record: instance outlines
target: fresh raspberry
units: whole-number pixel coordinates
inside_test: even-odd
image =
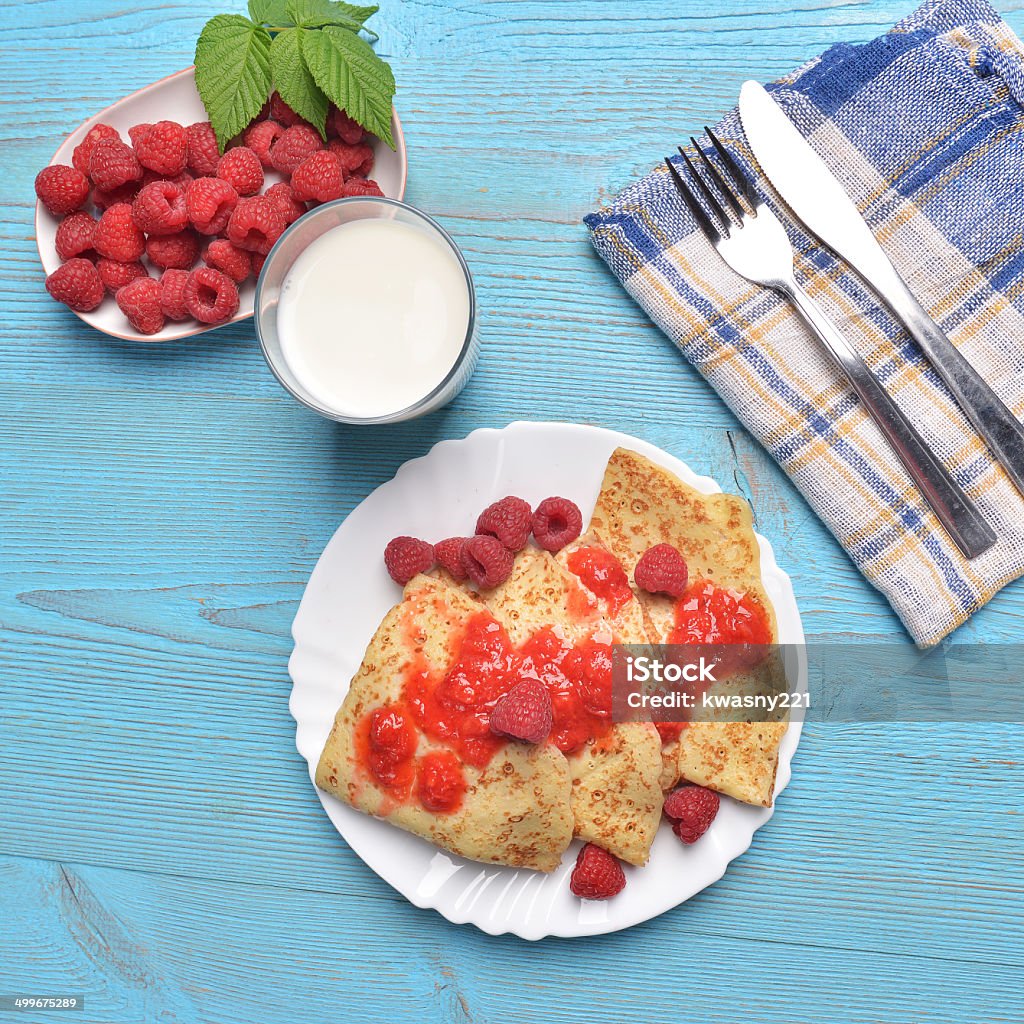
[[[282,182],[273,185],[265,191],[264,196],[273,202],[275,206],[283,216],[286,226],[292,223],[307,212],[306,204],[297,199],[292,188],[289,184]]]
[[[186,171],[184,171],[169,178],[166,174],[159,174],[155,171],[150,171],[142,170],[142,177],[138,179],[135,186],[136,190],[135,193],[136,197],[146,185],[152,185],[154,181],[168,181],[178,186],[183,192],[187,186],[196,179]]]
[[[332,139],[328,144],[328,148],[340,161],[346,177],[353,176],[367,177],[374,165],[374,153],[372,148],[364,143],[353,145],[348,144],[338,139]]]
[[[457,581],[462,581],[468,578],[468,574],[462,562],[462,547],[469,538],[459,537],[451,537],[434,544],[434,552],[437,563],[444,569]]]
[[[188,186],[194,179],[193,175],[187,171],[183,171],[174,177],[165,179],[181,188],[184,193]],[[144,183],[149,183],[149,180]]]
[[[419,539],[407,536],[400,536],[391,540],[387,545],[384,552],[384,560],[388,573],[395,582],[403,586],[417,574],[428,571],[434,564],[434,550],[432,545]]]
[[[126,183],[114,189],[108,190],[93,188],[90,199],[99,210],[103,211],[118,203],[132,203],[139,189],[139,181]]]
[[[244,145],[251,149],[258,157],[262,166],[266,169],[272,168],[271,153],[272,148],[277,139],[284,133],[285,129],[275,121],[264,120],[255,122],[247,128],[243,136]]]
[[[297,124],[287,129],[275,142],[271,154],[272,166],[280,173],[290,176],[306,158],[323,147],[323,143],[316,130],[304,124]]]
[[[190,269],[198,258],[201,246],[199,238],[192,230],[186,230],[173,235],[149,237],[146,242],[145,248],[146,254],[152,264],[160,269]]]
[[[532,531],[539,546],[550,552],[556,552],[580,536],[583,525],[582,515],[577,505],[565,497],[554,496],[545,499],[538,505],[532,520]]]
[[[115,295],[118,306],[135,329],[142,334],[155,334],[164,327],[165,317],[161,307],[161,289],[158,281],[147,276],[138,278],[121,288]]]
[[[190,171],[200,177],[214,176],[220,159],[220,153],[215,133],[209,120],[192,124],[185,129],[187,142],[187,165]]]
[[[333,107],[329,116],[329,124],[334,133],[346,144],[355,145],[363,141],[365,137],[365,131],[358,123],[339,108]]]
[[[259,193],[263,186],[264,176],[262,165],[256,154],[246,146],[240,146],[226,151],[217,166],[216,176],[230,183],[240,196],[251,196]]]
[[[73,151],[72,160],[73,166],[84,174],[89,175],[90,159],[93,148],[101,139],[120,139],[119,133],[110,125],[99,123],[90,128],[83,140]]]
[[[201,177],[192,182],[185,191],[186,207],[189,220],[194,228],[203,234],[218,235],[224,231],[239,199],[237,191],[227,182],[217,177]]]
[[[138,145],[153,126],[153,123],[142,123],[130,127],[127,132],[132,148],[136,150],[136,154],[138,157]]]
[[[133,219],[139,229],[149,235],[158,236],[175,234],[183,230],[188,224],[188,216],[183,189],[170,181],[156,181],[143,187],[133,201],[132,210]]]
[[[236,246],[226,239],[216,239],[210,243],[202,253],[202,259],[209,266],[226,274],[237,283],[244,282],[251,272],[252,266],[250,253]]]
[[[73,167],[65,165],[51,165],[39,172],[35,179],[35,194],[52,215],[61,216],[71,213],[81,208],[88,198],[90,186],[88,178],[80,171]]]
[[[229,219],[226,233],[229,240],[241,248],[264,254],[268,253],[285,228],[284,218],[273,202],[264,196],[240,199]]]
[[[593,844],[587,843],[580,851],[569,882],[571,892],[582,899],[601,900],[610,898],[622,891],[626,883],[625,875],[620,863],[612,854]]]
[[[504,582],[511,574],[515,556],[501,541],[492,536],[474,536],[466,541],[462,548],[461,558],[464,570],[477,586],[484,589],[493,588]]]
[[[254,276],[258,277],[263,267],[267,257],[266,254],[254,253],[251,254],[252,269]]]
[[[172,178],[179,174],[185,169],[187,162],[187,131],[180,123],[164,120],[154,124],[136,140],[133,136],[133,143],[139,162],[143,167]]]
[[[133,150],[120,139],[104,138],[97,142],[91,152],[89,176],[97,188],[108,191],[130,182],[139,180],[142,176],[142,168]]]
[[[334,155],[326,150],[318,150],[303,161],[292,175],[291,184],[296,199],[303,201],[311,201],[324,202],[340,198],[343,192],[344,174],[340,163]]]
[[[71,214],[63,219],[57,227],[55,239],[55,247],[58,255],[62,261],[81,256],[87,257],[95,252],[95,236],[97,221],[88,213],[79,211]]]
[[[105,293],[103,285],[96,268],[89,260],[81,258],[72,258],[58,268],[45,279],[45,287],[53,298],[80,312],[88,312],[96,308],[103,300]]]
[[[384,193],[376,181],[358,176],[351,176],[345,182],[343,191],[345,197],[353,197],[372,196],[383,197]]]
[[[118,290],[139,277],[149,276],[148,271],[140,261],[126,262],[121,262],[103,258],[99,258],[96,264],[99,275],[108,292],[115,296]]]
[[[534,679],[524,679],[497,701],[490,714],[490,729],[494,734],[534,744],[542,743],[549,736],[553,723],[553,705],[548,689],[543,683]]]
[[[639,589],[652,593],[662,593],[674,597],[680,597],[686,590],[688,578],[688,569],[686,561],[676,548],[668,544],[662,543],[649,548],[640,558],[634,570],[634,582]]]
[[[184,295],[184,290],[190,273],[183,269],[172,268],[164,271],[159,280],[161,290],[160,299],[162,312],[169,320],[180,321],[187,320],[191,315],[185,302]]]
[[[281,98],[276,91],[271,96],[269,102],[269,118],[286,127],[296,125],[309,126],[307,122],[299,115]]]
[[[105,210],[100,219],[95,232],[95,248],[100,255],[119,262],[133,262],[141,257],[146,248],[145,237],[132,218],[132,208],[129,203],[116,203]]]
[[[184,301],[191,315],[203,323],[218,324],[229,320],[239,309],[239,297],[236,284],[228,276],[217,270],[207,267],[201,267],[190,273],[184,288]]]
[[[665,800],[663,808],[665,815],[673,821],[673,831],[685,844],[691,844],[697,841],[708,829],[718,813],[720,802],[718,794],[708,789],[694,785],[684,785],[674,789]]]
[[[476,535],[487,535],[495,537],[510,551],[515,552],[525,547],[529,539],[533,517],[529,503],[522,499],[514,496],[507,496],[488,506],[478,517],[475,529]]]
[[[142,177],[135,183],[136,191],[136,195],[145,187],[155,182],[171,180],[153,170],[143,169]]]

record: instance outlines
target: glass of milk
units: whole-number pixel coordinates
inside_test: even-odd
[[[302,403],[324,416],[340,422],[374,424],[407,420],[441,407],[459,393],[475,367],[479,346],[475,318],[475,294],[470,271],[453,239],[429,217],[406,204],[386,198],[347,198],[320,205],[297,221],[282,235],[268,256],[256,289],[255,324],[265,358],[282,385]]]

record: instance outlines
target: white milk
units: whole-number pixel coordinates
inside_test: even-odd
[[[281,290],[277,319],[282,354],[297,379],[320,403],[343,415],[359,418],[383,416],[403,410],[432,391],[455,365],[465,340],[469,321],[469,289],[460,262],[443,240],[413,226],[388,219],[364,219],[336,226],[311,243],[290,268]]]

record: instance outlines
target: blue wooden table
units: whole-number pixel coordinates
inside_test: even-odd
[[[807,631],[903,637],[898,621],[718,399],[629,300],[591,252],[580,217],[733,102],[742,79],[779,75],[837,40],[867,40],[909,12],[912,1],[763,0],[385,0],[375,23],[398,78],[411,165],[408,199],[438,217],[464,248],[476,278],[485,345],[479,371],[453,406],[417,422],[380,429],[350,429],[316,418],[286,396],[265,366],[248,322],[179,345],[130,347],[92,332],[46,296],[33,238],[33,176],[69,129],[116,98],[187,64],[204,19],[242,0],[2,1],[2,150],[0,654],[3,712],[0,743],[0,994],[84,993],[83,1022],[474,1021],[967,1022],[1020,1020],[1023,929],[1020,726],[808,726],[777,813],[722,881],[679,909],[634,930],[584,942],[495,939],[410,906],[355,858],[323,815],[295,750],[288,704],[289,627],[307,576],[339,521],[374,487],[438,440],[522,418],[586,421],[641,435],[747,495],[795,586]],[[958,638],[1001,642],[1020,637],[1024,586],[1010,587],[961,631]],[[1017,31],[1024,29],[1024,3],[1002,5]]]

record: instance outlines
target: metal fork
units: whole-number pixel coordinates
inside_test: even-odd
[[[792,303],[838,365],[947,532],[966,557],[972,560],[996,543],[996,534],[871,372],[866,364],[795,278],[791,243],[781,222],[759,196],[745,172],[709,128],[704,128],[726,172],[724,177],[694,138],[690,137],[706,179],[681,146],[679,152],[697,186],[694,191],[669,157],[665,161],[677,189],[701,229],[728,265],[742,277],[781,293]]]

